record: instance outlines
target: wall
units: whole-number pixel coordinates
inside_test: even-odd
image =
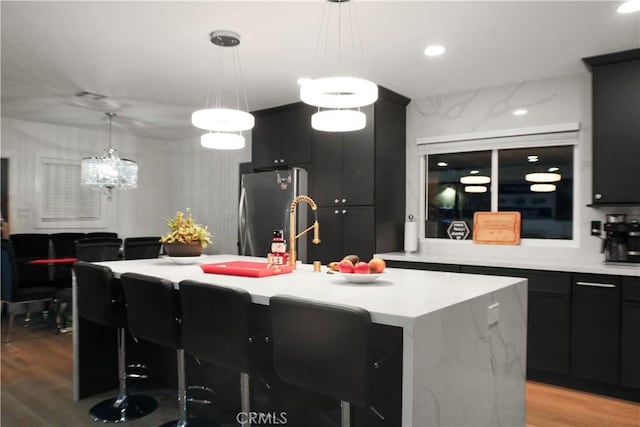
[[[209,226],[212,236],[213,244],[206,249],[205,253],[237,253],[237,227],[239,192],[239,163],[251,161],[251,132],[244,132],[247,144],[243,150],[212,150],[201,147],[198,138],[184,140],[172,145],[170,149],[174,180],[171,189],[173,196],[168,213],[174,213],[178,210],[191,209],[196,222]]]
[[[238,163],[251,161],[251,134],[246,131],[247,146],[242,150],[210,150],[200,147],[199,138],[191,138],[173,142],[152,140],[131,136],[114,130],[113,143],[121,157],[137,160],[139,167],[138,189],[115,193],[113,199],[107,202],[106,230],[115,231],[122,237],[165,234],[166,230],[164,218],[173,216],[176,211],[191,208],[196,221],[210,227],[214,244],[206,249],[206,253],[237,253],[237,217],[239,182]],[[75,159],[98,154],[108,145],[107,132],[2,118],[1,156],[10,158],[10,225],[12,233],[36,232],[51,233],[69,231],[90,231],[98,229],[73,228],[36,228],[36,170],[40,157]]]
[[[37,201],[36,180],[38,164],[41,158],[78,159],[88,156],[100,154],[108,145],[108,137],[106,131],[94,130],[2,118],[1,143],[1,156],[10,158],[10,228],[12,233],[38,232],[47,233],[70,231],[98,231],[98,228],[36,228]],[[171,212],[167,209],[174,194],[166,194],[165,189],[171,186],[172,176],[165,172],[170,161],[162,142],[133,137],[113,130],[113,146],[119,150],[119,156],[139,161],[139,183],[137,189],[124,192],[116,192],[112,200],[106,202],[106,224],[102,230],[117,231],[121,237],[151,235],[158,235],[164,231],[164,225],[161,220],[155,221],[149,219],[159,217],[158,212]]]
[[[578,194],[574,194],[574,202],[578,208],[574,221],[578,222],[579,231],[572,244],[559,246],[545,242],[538,244],[524,243],[520,246],[505,246],[475,245],[470,241],[463,242],[421,239],[420,252],[426,256],[433,255],[463,259],[507,256],[513,259],[545,259],[552,263],[560,263],[589,259],[599,262],[603,259],[600,249],[601,241],[590,235],[590,220],[603,220],[606,213],[625,213],[640,220],[640,208],[590,208],[586,206],[591,200],[591,141],[592,135],[590,74],[586,73],[534,81],[520,82],[459,93],[444,94],[413,100],[407,107],[407,192],[406,213],[419,217],[420,210],[419,205],[419,157],[416,142],[418,138],[492,130],[509,129],[572,122],[581,122],[577,159]],[[512,116],[511,110],[524,107],[529,113],[524,116]]]

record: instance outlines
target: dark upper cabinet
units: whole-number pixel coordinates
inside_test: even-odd
[[[372,232],[375,228],[374,206],[339,206],[335,207],[318,207],[318,221],[320,225],[320,233],[321,243],[317,245],[308,245],[309,261],[314,261],[318,260],[325,264],[332,261],[338,261],[343,257],[350,254],[356,254],[364,261],[369,261],[372,257],[375,250],[375,236]]]
[[[342,243],[319,259],[332,261],[346,254],[356,254],[364,259],[376,252],[390,252],[402,249],[405,204],[406,132],[406,107],[410,100],[379,86],[379,98],[374,104],[361,109],[367,116],[366,128],[358,131],[337,133],[312,131],[312,164],[309,176],[309,194],[319,206],[331,208],[328,212],[347,210],[341,221],[343,231],[347,236],[352,235],[353,239],[341,238]],[[360,208],[372,207],[365,219],[360,212]],[[361,223],[347,226],[354,218],[361,218]],[[357,233],[350,232],[359,229]]]
[[[254,112],[255,118],[255,125],[252,131],[252,162],[255,169],[263,170],[284,168],[294,165],[303,165],[311,163],[311,131],[310,118],[313,110],[309,105],[297,103],[271,109]]]
[[[620,278],[616,276],[577,274],[573,275],[571,373],[574,377],[612,384],[619,383],[620,313]]]
[[[621,382],[623,386],[640,389],[640,278],[630,277],[624,277],[622,284],[622,310],[621,314],[622,318],[621,325],[621,368],[620,372]]]
[[[592,73],[593,119],[593,188],[592,201],[594,205],[621,204],[640,205],[640,131],[640,48],[623,52],[583,59],[591,68]]]
[[[311,192],[317,204],[322,206],[341,205],[374,205],[374,159],[375,149],[373,106],[368,106],[360,110],[367,114],[367,126],[363,129],[358,131],[338,133],[332,132],[312,131],[313,175],[311,179]]]

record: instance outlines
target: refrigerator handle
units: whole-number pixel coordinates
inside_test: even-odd
[[[240,197],[238,212],[239,243],[240,255],[246,255],[246,194],[245,189],[246,188],[242,187]]]

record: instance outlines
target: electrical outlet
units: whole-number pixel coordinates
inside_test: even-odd
[[[489,306],[488,307],[488,326],[492,326],[498,323],[499,321],[499,302],[494,303]]]
[[[594,236],[600,236],[601,234],[601,221],[591,221],[591,235]]]

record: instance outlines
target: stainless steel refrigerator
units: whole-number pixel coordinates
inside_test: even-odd
[[[289,232],[290,204],[297,195],[307,194],[307,172],[299,167],[286,170],[272,171],[242,174],[241,182],[238,225],[239,223],[239,251],[241,255],[265,257],[270,250],[273,231],[279,229],[284,230],[284,237],[288,246]],[[305,202],[297,205],[297,230],[305,230],[307,222],[307,207]],[[296,243],[299,261],[306,262],[306,236],[302,236]]]

